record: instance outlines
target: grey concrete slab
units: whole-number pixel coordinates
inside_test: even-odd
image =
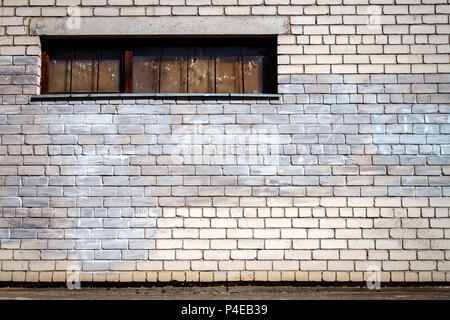
[[[113,24],[110,17],[81,17],[79,22],[76,28],[71,24],[69,18],[33,18],[30,23],[30,35],[55,36],[147,36],[167,35],[171,36],[182,35],[211,35],[215,36],[222,35],[271,35],[286,34],[289,30],[289,19],[286,17],[265,16],[243,17],[239,16],[215,17],[189,17],[115,17]]]

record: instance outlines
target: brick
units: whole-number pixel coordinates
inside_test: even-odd
[[[101,281],[214,281],[262,279],[266,281],[363,281],[366,262],[377,261],[389,281],[419,281],[445,279],[448,217],[447,138],[449,76],[447,6],[430,3],[420,4],[378,0],[381,27],[368,26],[367,8],[353,1],[324,0],[318,1],[278,0],[176,0],[33,0],[27,9],[28,2],[5,0],[0,57],[0,93],[3,113],[0,117],[0,202],[2,218],[0,236],[8,239],[0,256],[18,261],[2,261],[2,267],[13,281],[64,280],[54,269],[62,270],[63,264],[33,264],[34,273],[22,273],[30,267],[17,258],[36,262],[80,258],[95,260],[85,264],[86,278]],[[291,34],[278,36],[278,76],[280,100],[214,99],[142,99],[29,102],[27,94],[33,94],[39,79],[40,50],[37,37],[25,35],[24,18],[67,15],[64,6],[82,4],[82,15],[110,16],[169,15],[285,15],[291,22]],[[224,161],[221,157],[208,155],[201,164],[189,163],[174,165],[170,153],[173,141],[170,134],[179,130],[188,132],[200,122],[204,134],[225,134],[232,139],[274,127],[281,138],[280,166],[268,168],[268,157],[254,163],[239,156]],[[122,273],[105,274],[111,268]],[[210,136],[214,146],[219,138]]]

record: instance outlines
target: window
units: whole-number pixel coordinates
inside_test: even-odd
[[[43,40],[41,92],[46,93],[276,93],[276,87],[276,43],[274,38],[245,39],[185,39],[109,40]]]

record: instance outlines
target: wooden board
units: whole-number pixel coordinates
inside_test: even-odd
[[[218,46],[216,49],[216,93],[243,93],[242,72],[241,49],[240,46]]]
[[[102,49],[100,58],[99,62],[98,87],[98,92],[120,92],[120,73],[121,53],[121,49]]]
[[[161,51],[160,47],[137,47],[133,49],[132,85],[132,91],[140,93],[157,93],[159,89],[160,59]]]
[[[74,59],[72,63],[72,92],[97,92],[98,72],[98,60],[99,50],[95,49],[80,49],[75,51],[75,55]]]
[[[214,64],[214,47],[198,46],[189,47],[188,65],[188,93],[215,93],[214,83],[215,79]]]
[[[162,48],[162,52],[160,86],[160,93],[187,93],[187,47],[183,46],[168,46]]]
[[[60,50],[56,49],[51,51],[48,61],[48,92],[65,93],[69,93],[71,85],[71,66],[72,50]]]
[[[272,57],[270,55],[270,50],[265,47],[243,47],[244,87],[244,93],[260,93],[269,92],[272,77],[271,70]]]

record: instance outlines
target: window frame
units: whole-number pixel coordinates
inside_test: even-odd
[[[245,85],[244,78],[242,78],[243,93],[226,93],[229,94],[250,95],[259,94],[277,94],[277,40],[275,36],[241,37],[176,37],[170,38],[166,37],[136,38],[65,38],[61,39],[45,38],[41,40],[42,46],[41,80],[40,85],[42,94],[133,94],[132,83],[133,57],[133,47],[138,46],[158,46],[161,48],[165,46],[214,46],[214,52],[217,45],[232,46],[264,46],[270,49],[272,61],[271,62],[271,79],[266,79],[270,84],[269,88],[267,92],[255,93],[245,93]],[[72,50],[89,48],[94,49],[104,49],[108,48],[121,49],[120,74],[120,92],[95,92],[91,91],[83,92],[49,92],[49,50],[54,48]],[[200,95],[221,94],[215,91],[214,93],[190,93],[176,92],[170,93],[150,92],[147,94],[163,94]],[[243,61],[242,50],[241,52],[241,64]],[[216,58],[214,62],[214,67],[216,67]],[[213,83],[217,84],[217,78]]]

